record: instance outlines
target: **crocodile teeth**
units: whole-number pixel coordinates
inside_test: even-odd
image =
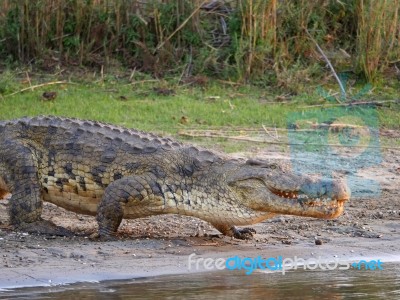
[[[284,191],[277,189],[271,187],[270,190],[272,193],[280,197],[288,199],[298,199],[298,196],[297,191]]]
[[[319,198],[309,199],[308,195],[302,194],[298,194],[297,192],[293,191],[284,191],[274,188],[271,187],[270,190],[272,193],[282,198],[288,199],[292,199],[299,200],[297,199],[306,200],[308,199],[308,201],[303,202],[310,207],[318,208],[323,207],[325,207],[331,209],[335,209],[342,208],[344,204],[345,200],[340,200],[329,198],[331,197],[323,198]]]
[[[343,207],[344,203],[344,201],[342,201],[334,199],[333,200],[330,198],[321,198],[323,199],[318,198],[314,201],[305,202],[305,204],[306,204],[311,207],[319,207],[338,208]]]

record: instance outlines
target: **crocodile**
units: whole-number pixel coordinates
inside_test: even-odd
[[[51,222],[41,219],[43,200],[76,213],[96,216],[98,225],[97,238],[114,238],[123,218],[131,219],[163,214],[177,214],[196,217],[208,222],[225,235],[242,239],[252,238],[254,230],[248,227],[240,228],[235,227],[254,224],[280,214],[330,219],[340,216],[344,209],[344,204],[350,197],[350,189],[341,179],[323,179],[304,174],[295,174],[287,167],[267,160],[234,158],[225,154],[136,130],[95,121],[49,116],[36,116],[0,122],[0,199],[9,199],[8,211],[12,228],[43,232]]]

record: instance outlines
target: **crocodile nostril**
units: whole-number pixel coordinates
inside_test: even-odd
[[[333,182],[332,194],[338,201],[344,202],[349,200],[351,196],[351,192],[350,189],[346,183],[340,180]]]

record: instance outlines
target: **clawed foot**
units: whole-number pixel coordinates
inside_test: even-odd
[[[235,227],[232,227],[231,229],[233,233],[233,237],[244,240],[249,240],[253,238],[253,234],[257,233],[256,232],[256,230],[248,227],[239,229]]]
[[[116,241],[119,239],[114,235],[112,234],[95,232],[89,236],[89,239],[93,241],[103,241],[101,242],[110,241]]]
[[[40,220],[30,223],[22,223],[15,226],[16,230],[23,231],[29,233],[34,233],[53,236],[64,236],[68,237],[76,235],[71,231],[67,229],[60,226],[55,225],[53,222],[45,220]]]

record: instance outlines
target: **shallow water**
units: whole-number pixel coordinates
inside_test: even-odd
[[[98,283],[82,283],[64,286],[33,288],[26,288],[4,291],[0,291],[0,299],[136,299],[233,299],[313,299],[317,298],[324,299],[400,299],[400,264],[385,264],[384,270],[335,270],[331,271],[301,270],[289,272],[284,275],[280,273],[254,273],[248,276],[240,271],[228,271],[185,275],[165,276],[119,281],[109,281]]]

